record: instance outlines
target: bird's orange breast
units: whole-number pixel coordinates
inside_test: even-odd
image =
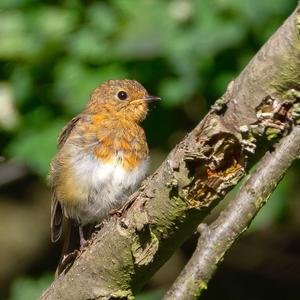
[[[113,119],[111,115],[101,114],[94,114],[88,122],[82,122],[79,126],[77,134],[85,136],[82,140],[83,145],[92,145],[92,151],[95,156],[103,162],[108,162],[117,159],[125,170],[130,171],[136,168],[142,160],[148,159],[148,148],[145,137],[144,130],[139,125],[134,122],[117,116]]]

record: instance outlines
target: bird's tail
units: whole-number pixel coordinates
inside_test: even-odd
[[[78,254],[80,250],[80,244],[79,229],[77,224],[73,221],[69,219],[66,219],[66,225],[64,237],[64,242],[62,252],[57,269],[56,270],[55,277],[58,277],[61,273],[66,272],[72,265]],[[91,237],[93,230],[94,226],[90,225],[86,225],[83,229],[85,238],[88,239]]]

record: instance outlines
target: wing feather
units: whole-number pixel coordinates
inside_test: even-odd
[[[79,115],[75,117],[65,126],[64,126],[58,138],[58,145],[59,149],[61,149],[67,140],[71,133],[74,128],[79,120],[81,119],[81,116]]]
[[[52,242],[57,242],[60,238],[62,233],[63,213],[62,207],[59,201],[58,200],[55,190],[54,186],[52,189],[51,210],[51,238]],[[82,116],[78,115],[71,120],[62,130],[58,138],[58,148],[61,149],[66,142],[72,131]]]

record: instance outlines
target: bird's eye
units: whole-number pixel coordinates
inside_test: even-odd
[[[126,92],[124,91],[119,91],[117,95],[120,100],[126,100],[128,96]]]

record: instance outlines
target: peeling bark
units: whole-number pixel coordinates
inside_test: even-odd
[[[198,224],[208,213],[245,174],[247,168],[259,159],[260,155],[252,155],[256,148],[267,140],[273,141],[288,133],[292,124],[298,122],[299,91],[300,75],[299,8],[295,11],[252,60],[237,79],[229,84],[227,92],[215,104],[202,122],[179,143],[156,172],[144,181],[140,189],[130,197],[129,201],[120,213],[109,220],[92,240],[90,244],[80,255],[68,272],[58,277],[39,299],[133,299],[134,295],[157,270],[196,229]],[[251,154],[251,161],[247,159]]]
[[[300,154],[300,127],[296,126],[288,136],[284,137],[272,152],[267,152],[261,161],[256,165],[256,169],[246,182],[242,186],[235,198],[231,200],[229,204],[216,220],[210,225],[200,224],[198,228],[201,235],[198,241],[196,250],[191,258],[170,289],[162,300],[171,300],[175,299],[186,300],[196,299],[207,289],[207,285],[216,270],[218,265],[223,259],[226,252],[238,238],[248,227],[255,216],[266,202],[294,160],[298,158]]]

